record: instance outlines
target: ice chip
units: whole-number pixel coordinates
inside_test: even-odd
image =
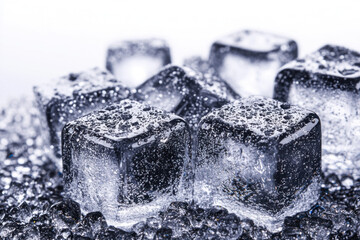
[[[174,65],[167,66],[140,86],[138,87],[134,97],[137,100],[176,114],[187,120],[193,130],[195,130],[201,117],[208,113],[212,108],[218,108],[231,101],[239,97],[223,80],[213,75],[201,73],[187,67],[182,67]]]
[[[310,207],[313,201],[317,199],[320,180],[321,166],[321,132],[320,121],[317,115],[311,111],[263,97],[252,96],[234,102],[212,111],[201,120],[198,132],[198,149],[197,153],[194,192],[195,200],[202,204],[223,206],[240,215],[253,219],[257,224],[266,226],[272,231],[278,229],[285,217]]]
[[[111,45],[107,51],[106,68],[116,76],[116,78],[123,82],[129,87],[134,88],[138,86],[161,69],[164,66],[171,62],[170,50],[165,40],[159,39],[143,39],[145,40],[127,41],[122,41]]]
[[[108,220],[113,221],[118,225],[134,223],[151,212],[157,211],[175,197],[186,196],[188,183],[182,183],[187,179],[187,175],[191,175],[190,138],[188,126],[184,120],[174,114],[168,113],[131,100],[123,100],[119,104],[115,104],[98,111],[89,114],[69,123],[64,127],[62,139],[65,188],[70,197],[78,201],[85,212],[92,211],[101,211]]]
[[[323,159],[322,163],[323,171],[327,174],[334,173],[340,176],[343,174],[349,174],[356,178],[360,177],[360,135],[359,105],[360,99],[358,92],[360,84],[360,54],[347,48],[333,45],[327,45],[302,59],[298,59],[285,65],[277,75],[274,96],[274,98],[282,101],[286,101],[314,111],[318,114],[322,122],[322,139]]]
[[[104,107],[117,102],[128,97],[131,92],[126,88],[108,72],[98,68],[94,68],[80,73],[72,73],[66,76],[62,77],[50,84],[36,87],[34,87],[35,98],[40,112],[43,127],[42,131],[47,143],[52,147],[55,158],[61,158],[61,152],[60,146],[61,136],[61,130],[66,123],[90,112]]]
[[[244,30],[219,39],[212,45],[209,58],[210,62],[224,80],[228,82],[231,87],[239,94],[243,97],[254,95],[260,95],[268,97],[272,97],[273,93],[275,76],[281,66],[297,57],[298,52],[296,42],[290,39],[272,34],[263,32],[248,30]]]

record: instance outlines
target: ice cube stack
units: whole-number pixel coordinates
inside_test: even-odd
[[[321,163],[325,166],[324,170],[336,168],[339,161],[357,163],[356,146],[352,147],[351,158],[338,160],[338,156],[344,154],[335,148],[325,164],[321,157],[321,130],[325,133],[323,138],[330,149],[335,141],[344,141],[332,133],[333,124],[343,127],[348,120],[356,130],[358,75],[358,53],[336,46],[326,46],[308,58],[295,60],[297,56],[297,44],[292,40],[271,34],[246,30],[217,41],[212,45],[208,61],[197,57],[186,60],[184,66],[170,65],[170,51],[164,40],[127,41],[110,47],[107,58],[107,67],[116,77],[107,72],[96,69],[62,78],[53,90],[45,91],[35,88],[35,93],[44,123],[43,131],[47,141],[55,150],[55,159],[61,156],[59,149],[59,136],[62,128],[62,156],[64,171],[65,189],[69,197],[79,201],[83,211],[102,211],[105,216],[119,226],[132,224],[157,211],[173,200],[195,200],[197,204],[208,207],[219,204],[243,217],[248,217],[272,231],[278,231],[285,217],[307,209],[318,198],[321,179]],[[330,103],[339,106],[329,114],[316,106],[328,103],[327,93],[336,95]],[[344,130],[348,141],[343,146],[356,139],[356,132]],[[319,95],[313,95],[313,87],[317,89]],[[323,118],[329,123],[321,125]],[[323,154],[329,152],[323,147]],[[270,99],[274,91],[274,100]],[[331,162],[335,157],[337,162]]]

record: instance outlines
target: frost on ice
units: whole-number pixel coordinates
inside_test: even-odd
[[[359,95],[360,81],[360,54],[347,48],[333,45],[327,45],[302,59],[295,60],[284,66],[277,76],[275,89],[274,98],[282,101],[286,101],[314,111],[318,114],[322,121],[323,159],[323,170],[326,174],[333,173],[340,175],[344,174],[350,174],[356,178],[360,177],[360,132],[359,103],[360,99]]]
[[[229,83],[234,90],[243,97],[254,95],[260,95],[272,98],[274,85],[274,79],[280,67],[286,63],[296,58],[298,53],[296,42],[290,39],[264,32],[244,30],[219,39],[212,45],[210,53],[209,61],[219,73],[222,78]]]
[[[61,142],[61,130],[66,123],[90,112],[106,106],[112,103],[117,102],[129,96],[129,90],[126,88],[108,72],[98,68],[94,68],[87,71],[79,73],[72,73],[62,77],[47,85],[34,87],[34,91],[37,105],[41,115],[43,130],[43,134],[46,142],[51,145],[52,150],[57,158],[61,157],[60,140]]]
[[[248,97],[226,105],[213,111],[202,118],[198,132],[198,146],[195,176],[195,198],[198,202],[212,205],[217,204],[223,206],[240,215],[252,218],[258,224],[267,226],[269,229],[276,230],[286,215],[306,209],[317,199],[321,168],[321,133],[320,120],[315,113],[298,107],[261,97]]]
[[[123,41],[112,44],[109,48],[107,54],[106,65],[107,69],[115,75],[115,77],[131,88],[137,87],[150,77],[159,71],[164,66],[171,63],[170,49],[165,40],[159,39],[143,39],[145,40]]]
[[[63,143],[63,157],[65,188],[71,197],[79,202],[85,211],[101,211],[106,218],[122,224],[128,224],[143,217],[150,212],[158,210],[167,204],[174,195],[185,196],[187,189],[187,183],[182,183],[191,175],[190,150],[190,136],[187,124],[181,117],[129,100],[123,100],[119,104],[115,104],[80,118],[67,124],[64,128],[62,137]]]

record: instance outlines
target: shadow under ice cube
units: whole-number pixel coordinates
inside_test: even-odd
[[[43,123],[43,134],[53,149],[54,154],[57,158],[61,158],[61,133],[62,129],[66,123],[86,114],[90,112],[104,107],[117,102],[128,97],[131,92],[126,88],[107,71],[104,71],[98,68],[94,68],[87,71],[74,74],[74,73],[62,77],[50,84],[37,87],[34,87],[35,98],[38,106]]]
[[[144,105],[135,101],[124,100],[119,103],[95,112],[68,123],[64,128],[62,138],[65,189],[73,199],[77,200],[85,211],[101,211],[106,218],[124,224],[137,220],[152,211],[156,211],[171,201],[177,195],[185,194],[187,183],[183,183],[187,175],[191,175],[190,152],[190,136],[187,123],[181,118],[173,114]]]
[[[170,49],[165,40],[159,39],[144,39],[146,40],[126,41],[122,41],[111,45],[107,51],[106,68],[116,76],[116,78],[123,82],[129,87],[134,88],[138,86],[158,71],[164,66],[171,63]]]
[[[202,118],[198,132],[198,146],[195,176],[195,199],[199,202],[206,202],[210,204],[222,205],[235,213],[251,218],[260,225],[264,225],[271,230],[276,230],[282,223],[284,217],[300,211],[306,210],[318,196],[318,192],[321,170],[321,133],[320,120],[315,113],[298,107],[261,97],[248,97],[222,107],[213,111]]]
[[[268,97],[272,97],[275,77],[278,71],[281,66],[297,57],[298,51],[296,42],[290,39],[272,34],[256,31],[244,30],[219,39],[212,45],[209,58],[210,62],[224,80],[227,81],[232,88],[243,97],[254,95],[260,95]]]
[[[286,101],[314,111],[318,114],[321,119],[322,125],[323,159],[322,164],[323,170],[326,174],[335,173],[341,176],[343,174],[350,174],[356,178],[360,177],[360,117],[359,113],[360,107],[360,98],[359,94],[360,84],[360,53],[351,50],[343,47],[332,45],[326,45],[315,52],[309,55],[304,58],[293,61],[284,66],[278,74],[276,80],[274,98],[281,101]]]
[[[197,72],[187,67],[182,67],[173,65],[169,65],[137,88],[137,91],[134,95],[135,99],[176,114],[184,118],[189,124],[193,130],[195,130],[201,117],[205,115],[214,108],[218,108],[229,102],[240,97],[223,81],[223,80],[213,75]]]

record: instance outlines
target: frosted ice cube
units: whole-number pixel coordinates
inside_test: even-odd
[[[159,39],[143,39],[145,40],[127,41],[123,41],[112,44],[109,48],[107,53],[106,68],[116,76],[116,78],[123,82],[129,87],[134,88],[140,85],[147,79],[156,73],[164,66],[171,62],[170,50],[165,40]]]
[[[323,160],[322,164],[323,170],[326,174],[335,173],[339,175],[346,174],[350,174],[357,178],[360,177],[360,137],[359,104],[360,98],[358,93],[360,86],[360,54],[340,46],[326,45],[315,52],[303,58],[289,63],[283,67],[277,76],[275,89],[274,98],[282,101],[286,101],[314,111],[318,114],[322,122],[322,137]]]
[[[260,95],[268,97],[272,97],[273,93],[274,81],[276,74],[281,66],[297,57],[298,50],[296,42],[290,39],[272,34],[256,31],[244,30],[222,38],[217,41],[212,45],[209,60],[222,78],[227,81],[232,88],[243,97],[254,95]]]
[[[176,114],[185,118],[193,129],[196,129],[199,119],[212,109],[217,108],[239,97],[224,81],[217,77],[210,74],[203,74],[186,67],[182,67],[173,65],[169,65],[137,88],[137,91],[134,95],[135,99]]]
[[[61,130],[66,123],[90,112],[101,108],[107,106],[112,103],[117,102],[129,96],[130,91],[126,88],[107,71],[104,71],[98,68],[94,68],[77,74],[72,73],[58,79],[53,82],[46,85],[34,87],[34,91],[37,104],[43,123],[43,135],[46,140],[45,142],[50,144],[54,154],[57,158],[61,158],[60,140],[61,142]]]
[[[278,230],[282,223],[284,217],[306,209],[317,199],[321,168],[321,132],[320,121],[316,113],[270,99],[253,96],[239,100],[212,111],[201,120],[198,132],[198,147],[196,163],[194,195],[197,201],[206,205],[221,205],[238,214],[252,219],[260,225],[264,225],[271,230]]]
[[[84,211],[101,211],[107,219],[113,221],[119,226],[133,223],[157,211],[162,207],[176,198],[186,197],[188,184],[185,180],[190,173],[192,167],[190,153],[190,137],[187,123],[181,118],[173,114],[147,106],[131,100],[123,100],[119,104],[115,104],[68,123],[64,128],[62,138],[65,188],[70,197],[79,202]]]

